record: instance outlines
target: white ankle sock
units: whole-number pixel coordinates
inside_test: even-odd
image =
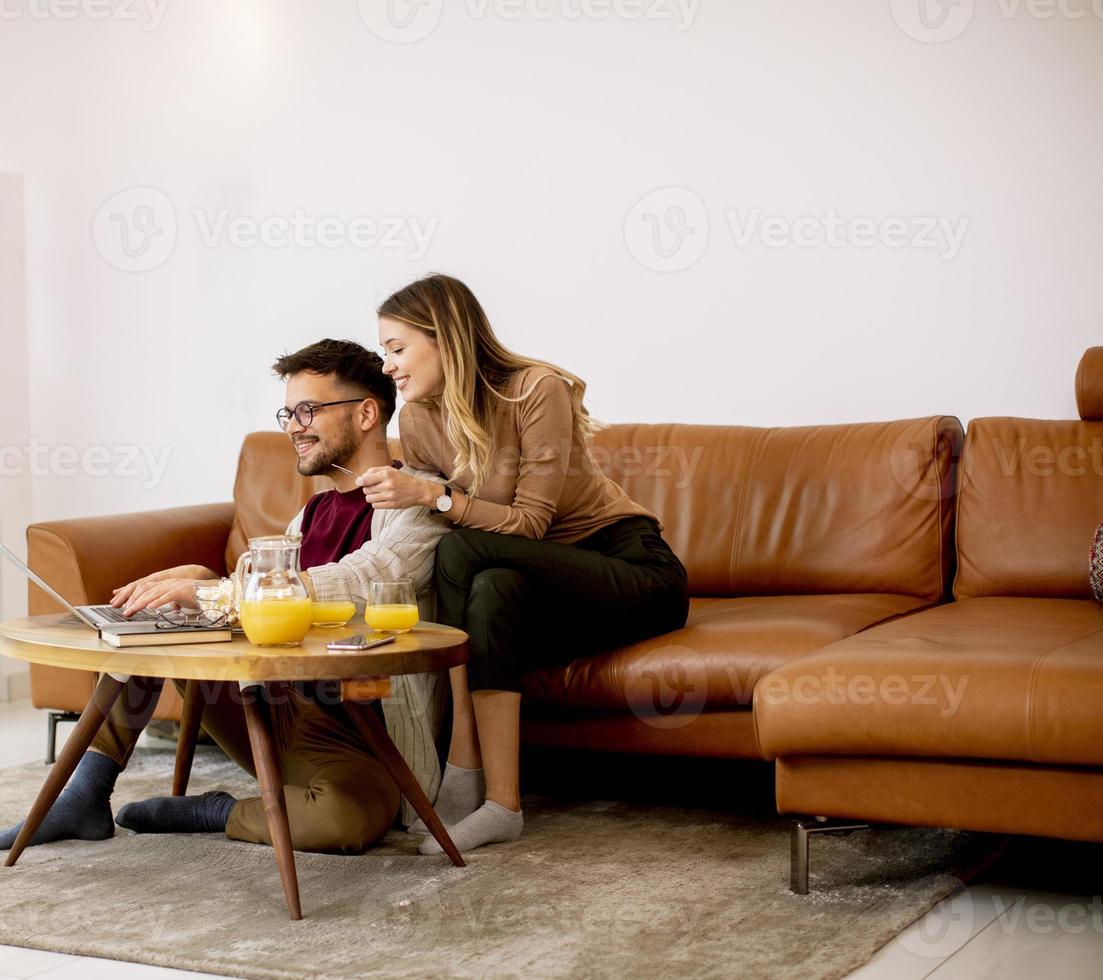
[[[449,826],[449,833],[458,850],[469,851],[485,844],[518,840],[521,835],[524,822],[522,812],[510,810],[493,801],[486,801],[481,807],[453,826]],[[427,855],[444,853],[435,839],[429,836],[419,845],[419,853]]]
[[[485,799],[485,779],[483,769],[465,769],[446,762],[445,771],[434,808],[445,826],[452,826],[479,808]],[[409,828],[410,833],[418,835],[426,835],[430,832],[420,817]]]

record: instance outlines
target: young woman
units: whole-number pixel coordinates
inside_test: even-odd
[[[460,280],[437,274],[413,283],[387,299],[378,310],[385,373],[393,376],[406,404],[400,416],[400,436],[408,466],[441,473],[448,482],[445,488],[388,466],[369,469],[359,479],[368,500],[378,509],[424,506],[446,514],[455,529],[441,539],[436,558],[437,620],[470,634],[470,663],[452,671],[454,723],[446,772],[436,806],[460,850],[520,837],[523,822],[519,791],[519,738],[522,674],[535,665],[560,664],[683,627],[688,613],[687,572],[661,536],[658,520],[597,469],[589,447],[594,424],[583,404],[584,382],[557,366],[514,354],[499,343],[478,300]],[[440,853],[434,839],[426,838],[421,853]]]

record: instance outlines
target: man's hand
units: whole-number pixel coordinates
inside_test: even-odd
[[[114,590],[110,605],[117,608],[122,607],[123,614],[128,616],[142,609],[170,602],[193,604],[194,588],[197,581],[208,580],[218,580],[219,576],[211,570],[199,565],[184,565],[156,572]]]
[[[376,509],[387,510],[422,506],[431,508],[441,491],[439,485],[430,481],[412,476],[390,466],[370,468],[358,477],[357,482],[363,489],[365,497]]]

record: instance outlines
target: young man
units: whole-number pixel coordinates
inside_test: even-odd
[[[333,468],[337,465],[358,474],[372,467],[393,465],[385,430],[395,406],[395,384],[381,372],[381,358],[353,342],[324,340],[279,359],[272,368],[286,383],[285,404],[277,416],[298,452],[298,472],[305,476],[326,475],[336,488],[313,496],[288,529],[303,536],[301,560],[309,591],[320,601],[346,594],[365,596],[371,580],[412,579],[424,615],[432,617],[431,585],[436,544],[449,525],[426,509],[374,511],[353,477]],[[399,793],[387,772],[360,738],[288,688],[271,684],[270,717],[277,754],[281,763],[293,846],[298,850],[362,853],[389,829],[399,808]],[[163,681],[133,676],[68,784],[33,839],[32,844],[71,838],[106,839],[114,834],[109,797],[154,709]],[[271,844],[262,801],[215,792],[198,796],[159,798],[122,807],[115,822],[138,832],[224,832],[232,839]],[[431,799],[440,784],[440,772],[435,743],[444,689],[441,676],[395,677],[392,696],[382,704],[389,731]],[[203,727],[235,762],[253,773],[252,757],[237,684],[215,684],[205,692]],[[127,613],[173,601],[190,603],[196,581],[219,577],[202,566],[180,566],[150,575],[117,589],[112,603]],[[0,833],[0,851],[12,847],[19,826]],[[349,711],[371,710],[370,706],[346,705]],[[440,481],[435,474],[416,474]]]

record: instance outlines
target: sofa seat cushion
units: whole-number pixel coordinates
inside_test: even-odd
[[[533,670],[523,679],[526,698],[533,703],[568,708],[631,710],[637,713],[664,712],[676,701],[683,711],[719,710],[750,707],[755,682],[778,666],[879,622],[928,606],[929,601],[909,596],[868,594],[717,598],[692,598],[686,628],[596,656],[581,658],[566,665]]]
[[[1058,765],[1103,765],[1103,607],[1091,600],[982,597],[938,606],[837,642],[799,661],[788,663],[761,681],[755,693],[755,720],[760,745],[767,758],[813,755],[909,756],[1007,760]]]

